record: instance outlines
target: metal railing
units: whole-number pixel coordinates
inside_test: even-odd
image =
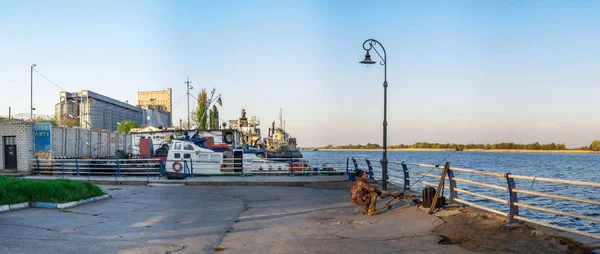
[[[472,207],[502,216],[507,218],[508,223],[503,227],[519,227],[522,222],[526,222],[593,238],[600,239],[600,235],[560,226],[524,216],[520,211],[520,208],[528,209],[539,212],[564,216],[592,222],[600,222],[600,217],[591,216],[570,212],[561,211],[537,205],[519,202],[519,196],[527,195],[554,200],[560,200],[589,205],[600,205],[600,200],[554,194],[517,188],[517,184],[515,180],[551,183],[561,185],[600,188],[600,183],[587,182],[528,176],[514,175],[510,173],[497,173],[465,168],[449,167],[443,190],[449,190],[449,195],[444,195],[450,204],[460,204]],[[415,184],[437,186],[438,183],[423,180],[435,179],[439,182],[441,178],[441,172],[432,173],[433,170],[443,170],[444,166],[436,165],[396,162],[389,162],[395,170],[401,170],[404,176],[401,184],[405,190],[412,189],[411,180]],[[500,210],[491,206],[486,206],[486,200],[499,204]],[[410,178],[411,175],[420,175],[420,178]],[[413,170],[418,168],[425,169],[426,172]],[[527,186],[524,181],[518,186]],[[464,186],[458,187],[457,183]]]
[[[31,162],[31,170],[34,175],[51,175],[63,177],[68,176],[86,177],[93,176],[113,176],[117,179],[130,176],[162,177],[166,175],[166,162],[179,162],[181,166],[180,173],[186,178],[199,174],[203,174],[202,166],[209,165],[214,166],[218,164],[221,170],[219,174],[234,175],[288,175],[292,176],[301,175],[328,175],[332,174],[341,175],[348,173],[348,159],[327,159],[280,158],[258,159],[226,158],[218,161],[214,160],[194,160],[189,158],[172,160],[162,160],[158,158],[138,159],[36,159]]]

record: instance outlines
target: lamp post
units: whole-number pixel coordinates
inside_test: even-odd
[[[387,167],[388,163],[387,156],[387,86],[388,88],[387,79],[387,64],[386,53],[385,49],[381,43],[374,39],[368,39],[363,42],[363,48],[366,52],[365,59],[359,63],[364,64],[375,64],[376,62],[372,60],[369,52],[371,49],[375,51],[383,61],[379,63],[384,66],[384,81],[383,85],[384,89],[384,109],[383,132],[383,156],[381,161],[382,167],[382,189],[387,191],[387,184],[388,176]],[[380,46],[384,53],[383,57],[379,53],[375,47],[376,45]]]
[[[33,110],[34,110],[33,105],[33,68],[36,67],[36,64],[32,64],[31,67],[30,75],[31,79],[30,78],[31,83],[30,96],[31,96],[30,105],[30,116],[32,121],[34,121]]]

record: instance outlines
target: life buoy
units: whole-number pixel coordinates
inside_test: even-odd
[[[172,169],[176,172],[180,172],[182,168],[182,164],[181,163],[177,161],[178,162],[174,162],[172,166]]]

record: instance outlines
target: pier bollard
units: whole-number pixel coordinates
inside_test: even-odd
[[[507,229],[522,227],[523,225],[518,222],[514,217],[519,215],[519,210],[518,206],[515,206],[514,203],[518,202],[518,200],[517,193],[512,190],[516,188],[515,184],[514,179],[509,177],[512,173],[507,173],[505,176],[506,180],[507,180],[509,196],[509,211],[508,224],[505,224],[500,227],[505,228],[509,228]]]
[[[408,168],[404,161],[400,164],[402,165],[404,179],[403,190],[405,191],[410,189],[410,184]]]

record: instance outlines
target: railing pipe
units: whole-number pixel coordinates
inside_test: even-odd
[[[118,182],[118,178],[120,177],[120,162],[118,158],[116,160],[116,174],[117,178],[116,178]]]
[[[502,178],[505,178],[505,175],[500,173],[495,173],[483,171],[477,170],[461,168],[453,167],[451,169],[455,171],[472,173],[477,174],[491,176]]]
[[[162,160],[159,160],[159,180],[162,178],[163,174],[163,166],[164,168]]]
[[[184,164],[184,177],[187,181],[187,179],[189,172],[189,168],[186,160],[183,160]]]
[[[592,187],[600,188],[600,183],[586,182],[577,181],[565,180],[548,178],[538,177],[534,177],[515,175],[510,175],[511,180],[512,179],[527,180],[544,182],[557,183],[573,185],[581,186]]]
[[[80,173],[78,161],[77,159],[75,160],[76,168],[77,177],[80,177]]]
[[[191,157],[190,160],[190,167],[189,165],[190,169],[190,177],[194,178],[192,177],[194,177],[193,165],[193,161]]]
[[[37,172],[38,177],[40,174],[41,176],[40,170],[39,159],[37,155],[36,157]]]
[[[539,196],[551,198],[560,199],[570,201],[585,203],[597,205],[600,205],[600,201],[581,198],[570,197],[558,195],[549,194],[538,192],[520,189],[513,189],[513,192],[521,193],[526,194]]]
[[[499,186],[497,185],[482,183],[470,180],[454,177],[454,179],[455,181],[467,183],[475,185],[487,187],[504,191],[508,191],[508,188]]]
[[[481,194],[476,193],[469,191],[457,188],[454,188],[454,191],[463,193],[474,196],[490,200],[498,202],[504,204],[509,204],[509,201],[498,198],[493,197]],[[455,198],[456,200],[456,197]]]
[[[566,212],[564,212],[552,209],[535,206],[516,202],[515,205],[516,206],[545,212],[550,213],[566,216],[578,218],[587,220],[591,221],[600,222],[600,218],[599,217],[595,217],[577,214]]]

